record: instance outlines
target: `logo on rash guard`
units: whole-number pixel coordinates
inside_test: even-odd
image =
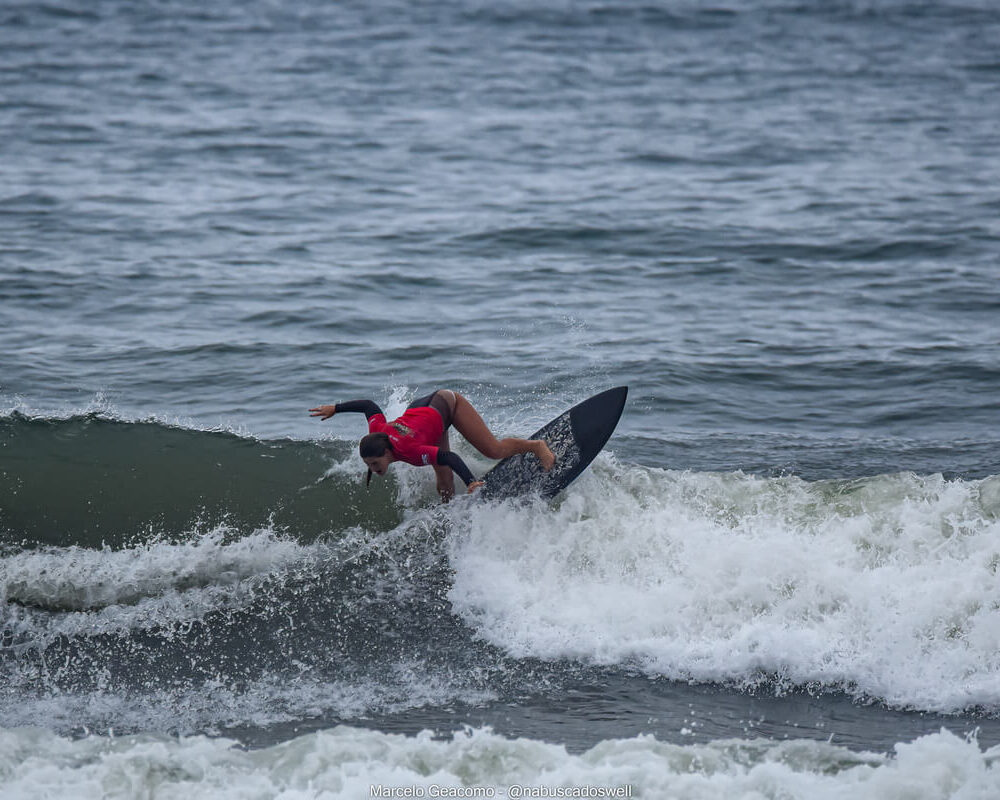
[[[422,462],[424,465],[428,465],[431,463],[429,454],[425,453],[421,455]]]

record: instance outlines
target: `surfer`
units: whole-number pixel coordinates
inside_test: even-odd
[[[368,468],[366,484],[370,483],[372,474],[384,475],[392,462],[401,461],[417,466],[432,465],[437,478],[437,490],[445,503],[454,496],[454,473],[459,473],[470,494],[484,484],[476,480],[463,460],[450,450],[448,430],[452,425],[487,458],[502,459],[521,453],[533,453],[547,472],[554,465],[555,457],[545,441],[514,438],[497,439],[467,398],[451,390],[438,390],[411,403],[402,416],[388,423],[382,410],[372,400],[356,400],[311,408],[310,415],[325,420],[337,413],[360,412],[366,415],[370,432],[360,441],[360,453]]]

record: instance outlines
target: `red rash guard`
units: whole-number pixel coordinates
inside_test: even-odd
[[[420,407],[406,410],[403,415],[392,422],[387,422],[384,414],[378,413],[368,418],[369,433],[385,433],[389,437],[396,458],[415,466],[438,464],[438,444],[444,433],[443,417],[432,407]]]

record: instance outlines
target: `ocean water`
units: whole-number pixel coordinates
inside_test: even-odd
[[[1000,795],[1000,65],[1000,10],[988,0],[725,0],[702,2],[199,0],[6,0],[0,17],[0,797],[373,797],[408,788],[412,796],[599,796],[598,788],[649,798],[994,798]],[[401,466],[366,490],[356,448],[363,417],[309,418],[310,406],[368,396],[392,413],[439,386],[464,392],[498,433],[523,436],[588,395],[626,383],[631,395],[618,430],[592,468],[553,502],[437,504],[431,472]],[[452,439],[477,474],[491,462]]]

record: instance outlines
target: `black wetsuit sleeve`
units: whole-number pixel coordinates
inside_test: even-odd
[[[372,400],[353,400],[335,404],[336,413],[349,412],[361,412],[365,414],[366,419],[370,419],[373,415],[383,414],[382,410]]]
[[[466,486],[470,485],[475,479],[468,467],[460,457],[451,450],[438,449],[437,464],[441,466],[446,466],[451,468],[462,479]]]

